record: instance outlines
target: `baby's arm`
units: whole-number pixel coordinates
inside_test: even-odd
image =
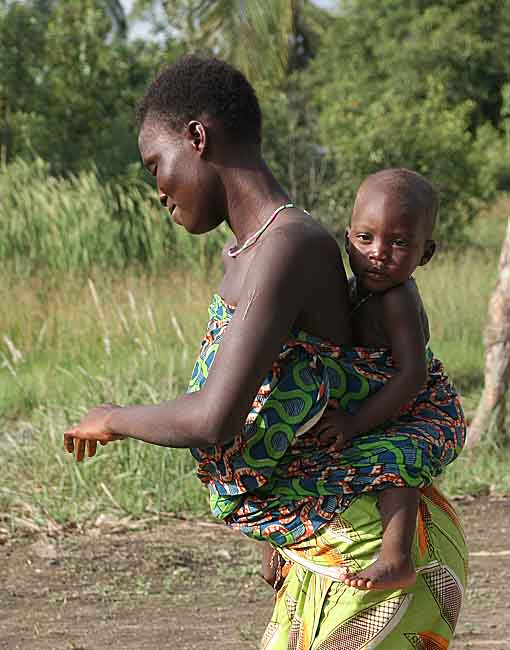
[[[427,379],[427,367],[425,351],[426,344],[419,307],[413,291],[405,284],[389,290],[380,296],[381,318],[392,352],[394,363],[398,372],[376,393],[365,401],[356,415],[349,415],[339,409],[328,411],[319,424],[317,430],[326,437],[335,436],[338,440],[337,447],[342,447],[349,439],[372,430],[395,416],[404,405],[417,395]]]

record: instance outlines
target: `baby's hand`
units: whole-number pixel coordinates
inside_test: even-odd
[[[329,446],[331,450],[342,450],[346,445],[357,433],[354,425],[355,421],[354,417],[347,414],[339,408],[328,408],[325,412],[318,424],[314,427],[314,431],[318,434],[321,441],[333,443]]]

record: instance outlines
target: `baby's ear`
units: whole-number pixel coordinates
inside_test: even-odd
[[[424,251],[423,255],[420,261],[419,265],[422,266],[426,265],[430,260],[434,254],[436,248],[436,244],[434,240],[427,240],[425,244]]]
[[[350,227],[348,227],[345,229],[344,238],[344,244],[346,253],[349,254],[350,238],[349,240],[350,231]]]

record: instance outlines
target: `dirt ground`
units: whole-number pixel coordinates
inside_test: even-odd
[[[0,650],[139,650],[143,648],[181,650],[245,650],[256,649],[272,606],[272,591],[258,575],[259,546],[213,523],[171,519],[162,524],[146,523],[144,530],[130,530],[130,523],[101,517],[91,529],[70,531],[49,530],[43,535],[26,531],[24,535],[10,536],[4,527],[0,542]],[[481,648],[488,650],[510,649],[510,612],[508,606],[510,575],[510,500],[486,498],[457,503],[465,525],[471,552],[471,574],[470,585],[453,649]]]

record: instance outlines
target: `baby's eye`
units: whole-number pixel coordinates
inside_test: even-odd
[[[358,233],[356,237],[357,237],[357,239],[363,242],[367,242],[371,241],[371,236],[367,233]]]
[[[408,244],[409,243],[405,240],[401,239],[397,239],[393,242],[395,246],[400,247],[406,247]]]

